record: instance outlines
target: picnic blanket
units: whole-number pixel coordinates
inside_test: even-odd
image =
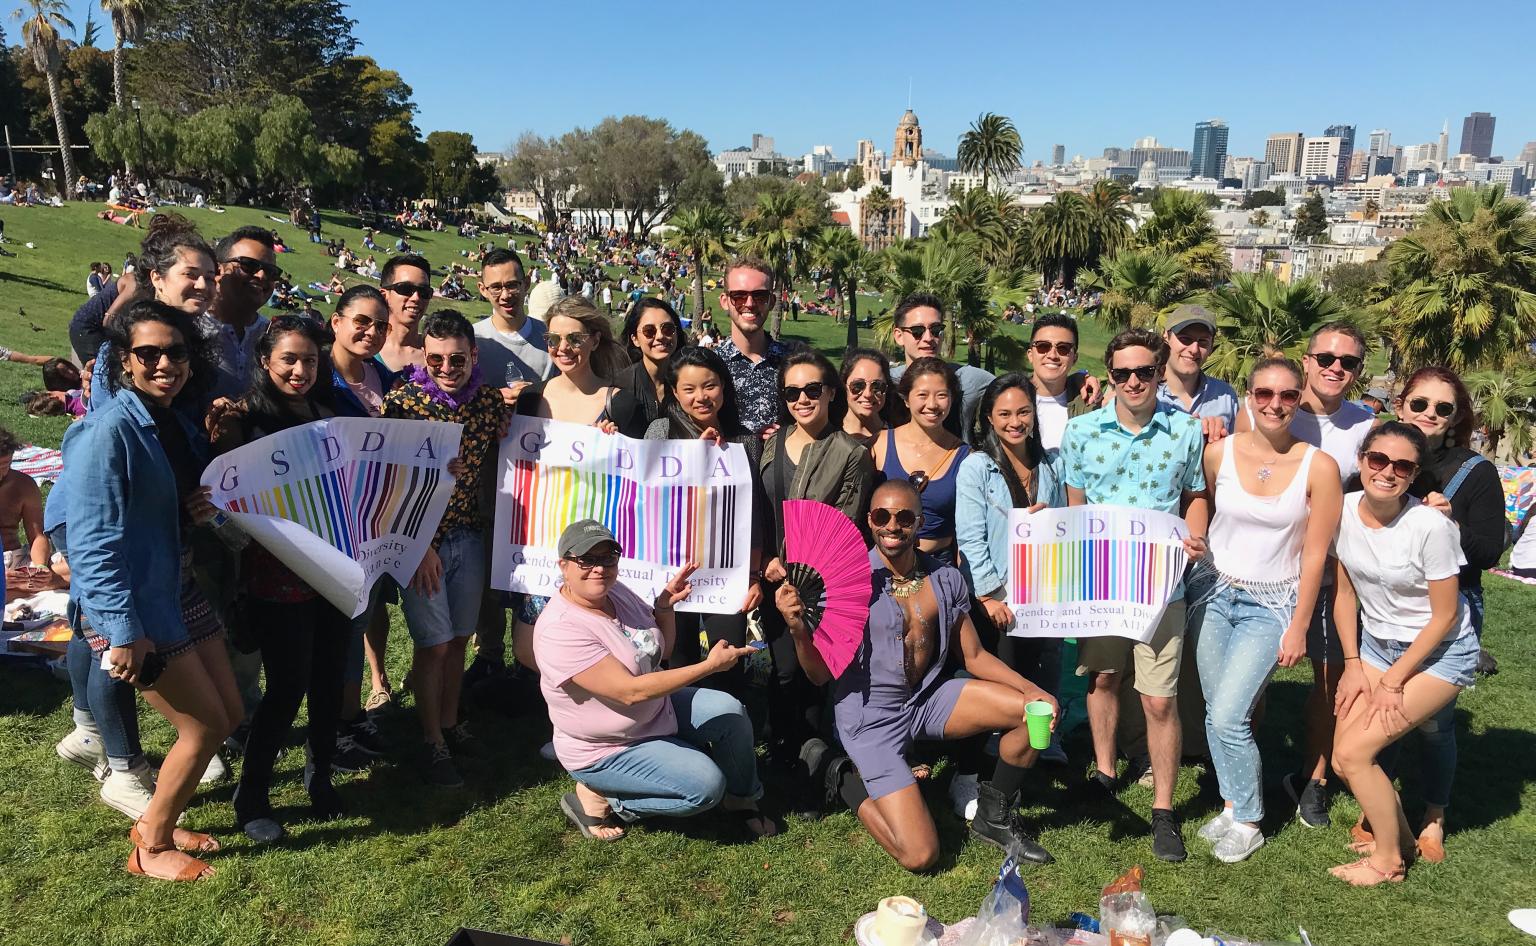
[[[17,449],[12,459],[12,468],[31,477],[41,486],[43,482],[56,483],[62,472],[62,454],[60,450],[29,445]]]

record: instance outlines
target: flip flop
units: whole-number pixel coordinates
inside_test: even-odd
[[[611,812],[603,817],[594,817],[585,813],[575,792],[568,792],[563,795],[560,801],[560,806],[563,813],[581,832],[584,837],[594,841],[611,842],[620,840],[627,836],[624,823]],[[621,834],[607,837],[597,835],[592,831],[596,827],[621,828]]]

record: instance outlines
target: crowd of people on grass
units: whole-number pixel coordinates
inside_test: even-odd
[[[306,700],[304,783],[315,819],[344,813],[333,779],[393,755],[436,791],[457,790],[494,733],[470,729],[465,696],[470,687],[536,685],[553,739],[545,750],[573,779],[560,808],[585,837],[612,843],[645,818],[722,811],[750,838],[778,833],[781,814],[850,809],[884,850],[912,871],[937,863],[938,829],[921,790],[941,757],[953,768],[947,798],[974,836],[1036,864],[1053,859],[1020,812],[1041,778],[1031,769],[1070,762],[1061,740],[1032,749],[1023,707],[1036,699],[1057,708],[1063,673],[1085,677],[1091,753],[1080,794],[1110,804],[1127,784],[1151,780],[1151,851],[1169,862],[1187,857],[1173,796],[1181,765],[1205,759],[1223,803],[1197,831],[1220,861],[1243,861],[1264,845],[1265,770],[1254,726],[1275,668],[1310,663],[1314,683],[1296,732],[1305,760],[1281,779],[1305,825],[1328,826],[1334,790],[1347,786],[1362,808],[1348,841],[1359,857],[1332,872],[1353,885],[1399,881],[1413,859],[1441,860],[1456,763],[1456,698],[1478,669],[1483,610],[1480,578],[1509,542],[1496,469],[1467,446],[1475,414],[1464,383],[1448,368],[1424,368],[1405,380],[1387,422],[1349,398],[1362,376],[1368,345],[1353,324],[1331,322],[1314,332],[1301,363],[1270,357],[1253,366],[1241,392],[1202,371],[1220,333],[1203,307],[1179,306],[1160,330],[1123,330],[1104,351],[1105,379],[1078,370],[1079,325],[1067,314],[1033,319],[1025,371],[998,375],[939,357],[948,322],[941,299],[910,294],[893,309],[896,362],[875,348],[848,351],[837,368],[822,353],[771,338],[767,319],[787,294],[762,260],[734,259],[717,285],[728,327],[691,322],[640,282],[617,327],[589,287],[607,266],[664,267],[653,292],[686,282],[688,262],[653,251],[550,233],[525,257],[510,247],[485,250],[475,277],[486,318],[438,306],[431,264],[415,253],[388,258],[378,283],[342,290],[326,320],[260,313],[279,275],[271,231],[243,227],[211,243],[179,216],[157,215],[131,269],[99,286],[70,324],[83,415],[65,434],[63,476],[47,497],[29,555],[68,570],[74,638],[68,650],[75,723],[57,750],[101,779],[100,799],[133,819],[129,871],[184,881],[210,875],[218,840],[177,826],[201,783],[235,775],[235,822],[254,841],[276,843],[287,831],[271,801],[273,767]],[[562,584],[549,598],[489,590],[491,469],[511,415],[589,425],[611,435],[741,444],[753,469],[751,585],[735,614],[677,612],[692,589],[686,566],[650,601],[617,582],[622,545],[597,521],[574,522],[557,541]],[[436,420],[464,425],[452,496],[428,552],[408,584],[380,578],[362,615],[348,618],[214,508],[198,480],[209,458],[283,429],[332,416]],[[1088,503],[1156,510],[1184,518],[1190,571],[1147,644],[1109,635],[1077,641],[1015,637],[1007,589],[1008,512]],[[806,498],[841,510],[866,538],[873,574],[865,634],[852,665],[836,677],[814,645],[815,620],[786,576],[782,503]],[[1419,730],[1423,817],[1410,823],[1392,781],[1399,743]],[[155,769],[139,739],[138,697],[172,724],[177,739]],[[376,723],[409,691],[421,739],[389,746]],[[396,687],[385,660],[394,607],[411,637],[410,675]],[[9,506],[0,511],[7,549],[21,547]]]

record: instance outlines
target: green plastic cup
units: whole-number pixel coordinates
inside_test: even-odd
[[[1044,750],[1049,747],[1051,738],[1051,724],[1054,714],[1051,704],[1044,701],[1033,701],[1026,704],[1025,717],[1031,747],[1037,750]]]

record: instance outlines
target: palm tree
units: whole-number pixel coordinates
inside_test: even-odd
[[[1127,249],[1104,263],[1098,272],[1089,273],[1079,284],[1103,293],[1100,315],[1107,328],[1117,331],[1131,327],[1156,328],[1160,316],[1188,298],[1187,273],[1177,258],[1157,250]]]
[[[1151,202],[1152,217],[1142,225],[1136,236],[1136,242],[1144,247],[1157,248],[1169,253],[1178,254],[1202,244],[1217,242],[1217,236],[1208,207],[1203,196],[1192,191],[1171,189],[1162,189],[1155,194]]]
[[[1029,242],[1033,258],[1042,273],[1048,277],[1054,276],[1067,284],[1071,284],[1077,269],[1081,268],[1091,256],[1094,244],[1095,218],[1089,202],[1081,195],[1074,192],[1062,192],[1028,216]]]
[[[1283,355],[1299,360],[1314,329],[1329,321],[1350,321],[1360,326],[1368,338],[1371,333],[1367,318],[1349,311],[1339,300],[1311,278],[1284,284],[1271,272],[1233,274],[1231,283],[1205,292],[1200,301],[1217,316],[1221,341],[1204,367],[1212,375],[1233,382],[1244,380],[1254,364],[1263,358]]]
[[[1532,428],[1536,421],[1536,367],[1526,357],[1503,369],[1473,372],[1464,376],[1469,390],[1476,403],[1489,435],[1489,452],[1497,456],[1500,441],[1508,436],[1509,456],[1517,460],[1528,452],[1532,445]]]
[[[73,31],[74,25],[65,15],[67,7],[64,0],[25,0],[31,10],[28,16],[26,7],[18,9],[12,13],[13,19],[22,20],[22,33],[24,44],[32,55],[37,69],[46,75],[51,107],[61,152],[62,181],[57,181],[65,197],[73,199],[76,176],[68,130],[61,104],[60,73],[62,50],[61,29]]]
[[[810,243],[810,257],[826,274],[831,284],[844,301],[844,313],[847,319],[847,350],[858,347],[857,296],[859,285],[869,278],[878,265],[878,255],[866,249],[861,241],[846,227],[833,225],[824,227],[813,236]]]
[[[788,291],[797,268],[801,263],[804,241],[812,226],[813,216],[792,191],[759,194],[757,204],[747,211],[742,221],[743,249],[768,261],[775,271],[776,289],[781,293]],[[782,319],[782,306],[775,306],[771,318],[771,335],[778,338]]]
[[[980,115],[960,138],[958,153],[958,164],[965,173],[981,173],[983,191],[988,189],[992,173],[1003,174],[1018,168],[1023,147],[1020,136],[1013,122],[1007,117],[988,112]]]
[[[110,16],[115,38],[113,53],[114,104],[120,109],[125,107],[124,48],[127,43],[137,43],[142,36],[147,22],[150,0],[101,0],[101,6]]]
[[[705,271],[711,264],[723,261],[730,251],[729,240],[729,218],[724,209],[713,205],[698,205],[681,209],[668,220],[670,228],[663,241],[688,256],[693,266],[694,319],[702,318],[707,311],[704,290]]]
[[[1091,242],[1089,258],[1084,265],[1095,268],[1101,258],[1113,255],[1129,242],[1133,233],[1131,225],[1134,215],[1129,205],[1129,192],[1125,186],[1115,181],[1096,180],[1090,190],[1084,197],[1093,216]]]
[[[1459,371],[1499,367],[1536,337],[1536,221],[1523,201],[1505,197],[1502,186],[1454,189],[1448,199],[1432,202],[1417,228],[1388,249],[1390,294],[1376,308],[1386,316],[1385,327],[1405,368],[1440,363]]]

